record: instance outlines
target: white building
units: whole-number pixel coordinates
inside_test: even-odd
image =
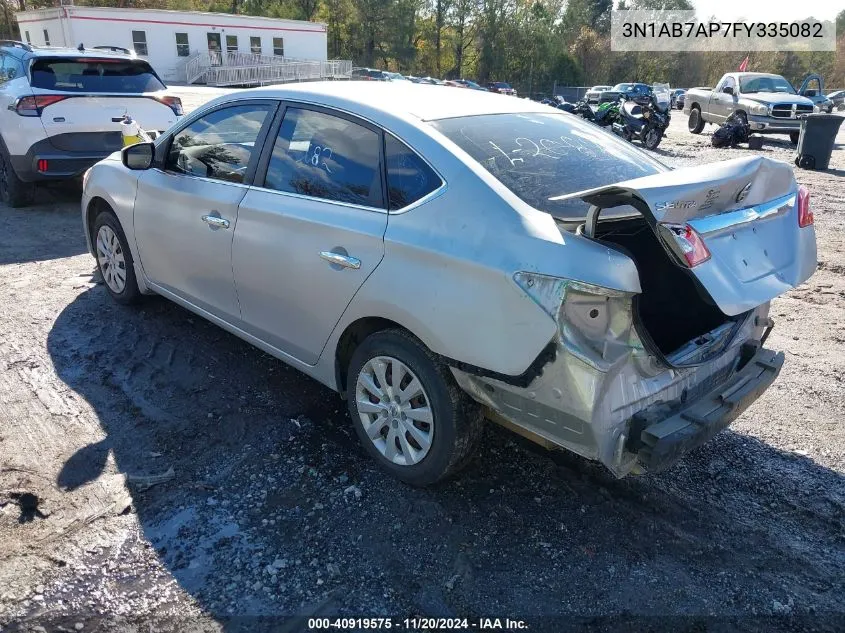
[[[35,46],[63,46],[76,48],[82,43],[87,50],[96,46],[115,46],[135,51],[139,57],[147,59],[159,75],[167,81],[192,81],[197,78],[186,72],[186,63],[194,57],[194,66],[203,59],[211,66],[269,65],[277,58],[281,64],[289,60],[308,60],[312,62],[327,62],[327,36],[325,24],[310,22],[218,13],[72,6],[50,8],[16,13],[21,40]]]

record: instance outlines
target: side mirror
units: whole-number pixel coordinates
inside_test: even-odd
[[[734,94],[734,90],[733,87],[729,86],[727,86],[723,88],[722,92],[726,94],[732,95]]]
[[[150,168],[153,162],[155,154],[155,145],[151,142],[139,143],[125,147],[122,151],[122,162],[128,169],[135,170],[145,170]]]

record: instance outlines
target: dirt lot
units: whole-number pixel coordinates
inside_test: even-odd
[[[36,207],[24,210],[0,209],[0,629],[13,630],[300,631],[307,622],[278,618],[293,615],[523,617],[534,630],[845,630],[845,320],[845,137],[841,131],[830,172],[795,174],[812,191],[819,245],[819,271],[808,283],[774,302],[776,326],[768,345],[787,354],[786,368],[772,388],[728,430],[665,474],[620,480],[583,460],[534,448],[497,427],[488,427],[479,456],[459,479],[433,490],[412,490],[381,474],[360,449],[338,396],[266,355],[165,300],[152,298],[139,309],[116,306],[93,276],[94,261],[85,250],[78,209],[78,190],[66,187],[44,191]],[[657,155],[674,166],[738,156],[749,150],[713,150],[707,134],[691,136],[679,114]],[[790,162],[795,150],[774,138],[762,152]],[[185,101],[193,107],[210,95],[195,91]]]

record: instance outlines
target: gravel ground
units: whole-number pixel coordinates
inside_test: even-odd
[[[152,298],[136,309],[116,306],[97,282],[78,218],[78,190],[68,186],[42,191],[38,206],[24,210],[0,209],[0,627],[9,630],[301,631],[308,621],[279,616],[415,616],[524,618],[532,630],[823,630],[844,630],[845,528],[845,353],[845,245],[843,241],[845,155],[842,132],[828,173],[797,171],[797,179],[811,188],[819,245],[819,271],[809,282],[773,302],[776,325],[767,346],[786,352],[787,364],[773,387],[726,431],[664,474],[618,480],[585,460],[536,448],[495,426],[488,426],[478,457],[458,479],[434,489],[411,490],[377,471],[358,445],[343,404],[331,391],[164,299]],[[675,167],[739,156],[750,150],[714,150],[706,134],[690,136],[679,113],[656,154]],[[795,149],[772,138],[761,153],[790,163]],[[213,95],[211,91],[184,91],[189,109]]]

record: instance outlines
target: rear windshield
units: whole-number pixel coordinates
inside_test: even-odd
[[[577,198],[552,202],[551,198],[665,171],[666,167],[632,145],[592,124],[565,113],[484,115],[446,119],[433,122],[435,127],[469,154],[523,201],[535,208],[567,221],[582,221],[585,217],[589,206]],[[616,215],[631,214],[631,208],[615,210]],[[614,216],[614,210],[606,210],[602,217]]]
[[[32,63],[32,87],[42,89],[89,93],[136,93],[151,92],[165,89],[164,85],[157,77],[149,64],[142,60],[130,60],[83,58],[39,58]]]

